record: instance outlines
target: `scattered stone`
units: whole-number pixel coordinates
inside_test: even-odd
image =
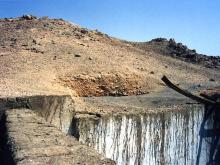
[[[33,40],[33,43],[36,44],[37,44],[37,42],[34,38]]]
[[[33,47],[29,50],[32,50],[30,51],[36,53],[40,53],[44,54],[44,51],[39,48],[35,47]]]
[[[17,40],[16,38],[11,38],[10,40],[14,42],[18,41]]]
[[[44,26],[45,27],[49,27],[49,24],[48,23],[44,23],[43,27]]]
[[[79,43],[79,45],[83,46],[87,46],[85,44],[81,43]]]
[[[72,35],[72,33],[68,31],[65,31],[61,33],[61,35],[70,36]]]
[[[11,41],[10,46],[14,47],[16,45],[17,39],[15,38],[11,38],[10,41]]]
[[[136,95],[140,95],[147,94],[150,92],[141,91],[141,90],[137,92]]]
[[[214,82],[216,80],[212,78],[208,80]]]
[[[57,56],[55,56],[54,55],[53,60],[56,60],[57,58]]]
[[[75,57],[81,57],[81,55],[79,54],[74,54]]]
[[[142,71],[144,71],[144,68],[142,66],[141,68],[139,67],[136,68]]]
[[[21,45],[25,47],[29,45],[25,43],[26,44],[23,44]]]
[[[155,72],[153,71],[151,71],[150,74],[155,74]]]

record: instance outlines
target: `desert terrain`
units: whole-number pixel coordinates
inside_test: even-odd
[[[213,57],[197,54],[195,50],[188,49],[185,45],[178,43],[173,39],[158,38],[148,42],[134,42],[126,41],[111,37],[97,30],[89,30],[73,23],[60,19],[50,19],[46,17],[39,18],[29,15],[17,18],[0,19],[0,97],[7,97],[28,96],[41,95],[71,95],[82,108],[79,109],[86,109],[86,103],[82,97],[125,96],[130,96],[159,93],[167,89],[160,79],[164,74],[174,82],[188,88],[192,86],[202,88],[206,88],[219,85],[220,76],[219,72],[220,62],[220,57]],[[92,111],[97,111],[94,107]]]

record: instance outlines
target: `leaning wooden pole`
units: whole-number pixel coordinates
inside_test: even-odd
[[[196,101],[207,105],[209,104],[210,105],[216,105],[217,103],[211,100],[204,98],[202,98],[198,96],[194,95],[191,93],[175,85],[165,76],[164,75],[161,79],[166,85],[179,93]]]

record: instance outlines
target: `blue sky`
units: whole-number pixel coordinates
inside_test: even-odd
[[[62,18],[88,28],[91,29],[97,29],[110,35],[119,38],[134,41],[147,41],[157,37],[174,38],[179,42],[186,44],[189,48],[196,49],[198,53],[203,53],[209,55],[220,55],[220,0],[0,0],[0,18],[11,17],[16,17],[25,14],[31,14],[39,16],[48,16],[52,18]]]

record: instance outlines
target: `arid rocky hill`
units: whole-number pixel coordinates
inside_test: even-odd
[[[159,79],[164,75],[171,77],[175,81],[184,84],[204,84],[211,83],[218,84],[220,76],[219,71],[219,57],[209,57],[196,54],[196,51],[190,50],[181,44],[177,44],[174,40],[157,39],[144,43],[136,43],[120,40],[109,36],[96,30],[90,30],[60,19],[39,18],[29,15],[17,18],[1,19],[0,23],[0,96],[19,96],[48,94],[70,94],[73,96],[111,96],[134,95],[162,90],[164,86]]]

